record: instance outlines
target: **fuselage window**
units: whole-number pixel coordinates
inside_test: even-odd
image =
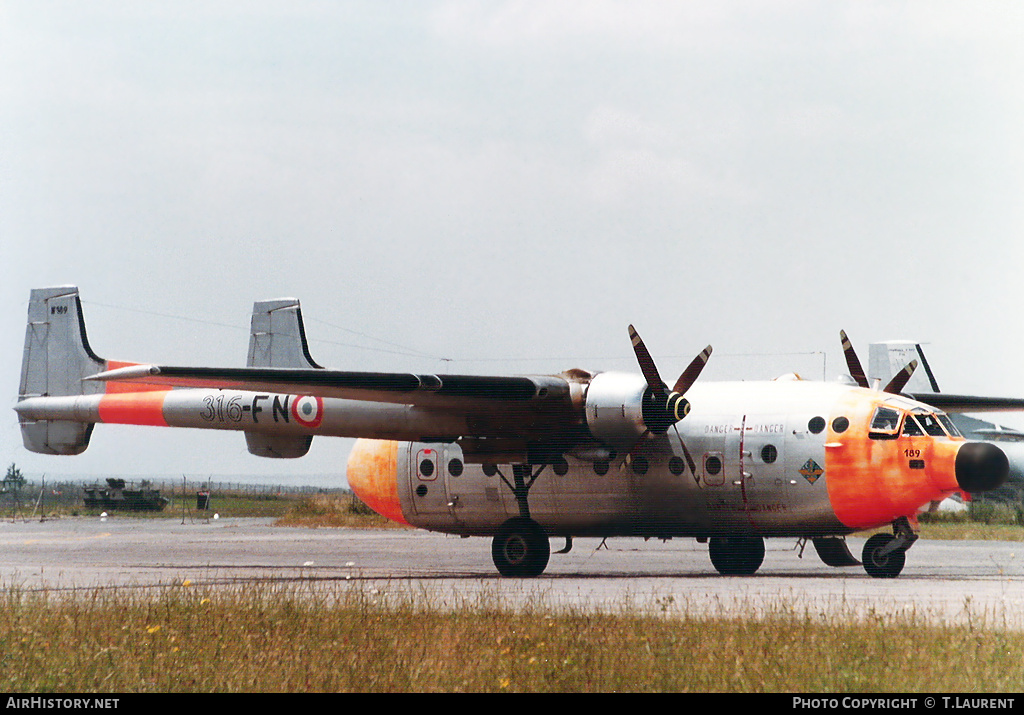
[[[705,458],[705,469],[708,474],[717,475],[722,469],[722,462],[719,457],[712,455]]]
[[[778,450],[774,445],[768,444],[763,447],[761,454],[762,461],[767,464],[773,463],[777,460],[778,454]]]
[[[824,429],[826,424],[824,418],[818,416],[811,419],[808,424],[808,428],[811,433],[816,434],[821,433]]]
[[[839,416],[833,420],[832,425],[833,430],[837,433],[843,433],[848,429],[849,425],[849,419],[844,416]]]

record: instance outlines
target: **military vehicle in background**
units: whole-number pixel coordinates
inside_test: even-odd
[[[84,486],[84,504],[86,508],[101,508],[107,510],[140,511],[161,511],[171,502],[168,498],[161,496],[160,491],[148,487],[145,483],[139,488],[128,487],[124,479],[116,478],[106,478],[107,487],[97,484]]]

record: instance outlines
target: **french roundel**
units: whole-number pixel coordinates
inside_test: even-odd
[[[315,396],[302,396],[293,400],[291,410],[292,415],[298,423],[306,427],[315,428],[319,426],[323,417],[323,407],[322,398]]]

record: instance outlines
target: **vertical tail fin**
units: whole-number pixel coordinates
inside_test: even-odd
[[[74,285],[31,290],[18,401],[41,396],[72,396],[102,392],[102,385],[81,381],[84,377],[103,371],[107,363],[95,354],[89,346],[78,289]],[[87,448],[94,423],[19,418],[25,447],[31,451],[49,454],[79,454]]]
[[[247,362],[248,367],[271,367],[323,369],[315,363],[309,353],[299,301],[293,298],[254,302]],[[258,456],[277,458],[297,458],[305,455],[311,446],[312,436],[282,436],[246,431],[246,439],[249,452]]]
[[[920,344],[907,341],[890,341],[881,343],[872,343],[869,347],[869,373],[871,379],[879,379],[882,384],[886,384],[912,361],[917,360],[921,369],[915,371],[902,390],[910,394],[926,393],[936,393],[940,391]]]
[[[280,367],[322,369],[320,365],[316,364],[309,354],[299,300],[292,298],[261,301],[254,303],[251,324],[251,331],[247,364],[250,367]]]

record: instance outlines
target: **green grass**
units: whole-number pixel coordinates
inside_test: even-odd
[[[391,521],[375,512],[351,493],[345,494],[326,494],[307,497],[293,503],[287,511],[277,521],[277,525],[316,528],[325,527],[372,528],[409,528],[408,526]]]
[[[668,602],[660,615],[638,615],[634,604],[624,604],[619,613],[593,614],[571,609],[557,616],[539,608],[505,609],[497,598],[482,596],[453,608],[432,605],[426,596],[385,596],[374,591],[249,585],[216,591],[180,586],[149,592],[138,590],[99,590],[82,593],[29,593],[11,590],[0,595],[0,688],[9,692],[131,692],[466,691],[605,692],[620,691],[849,692],[1016,692],[1024,688],[1024,634],[973,623],[936,627],[920,616],[821,616],[783,604],[761,620],[684,616]]]

